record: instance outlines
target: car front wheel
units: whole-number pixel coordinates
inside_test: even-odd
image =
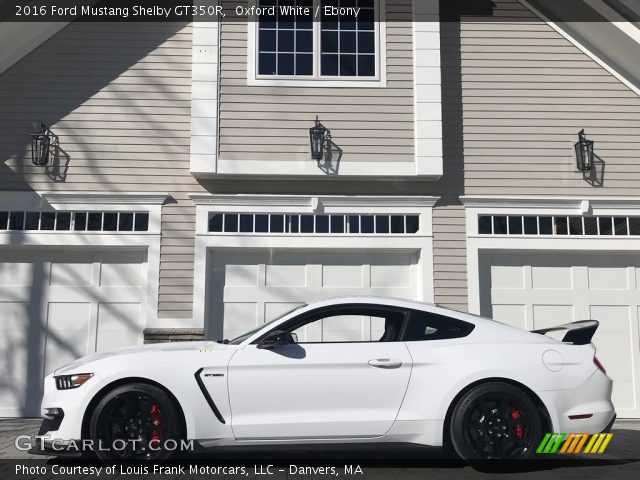
[[[491,382],[474,387],[463,395],[454,408],[451,419],[449,432],[452,445],[459,456],[468,460],[483,460],[500,459],[507,460],[528,458],[532,456],[542,436],[542,417],[535,404],[524,391],[512,385],[498,382]]]
[[[90,435],[96,455],[102,460],[108,462],[124,460],[165,460],[174,452],[166,447],[175,444],[182,436],[179,419],[169,396],[162,389],[147,384],[135,383],[118,387],[104,395],[97,404],[90,421]]]

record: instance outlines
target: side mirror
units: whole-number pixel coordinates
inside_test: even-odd
[[[289,332],[284,331],[280,330],[277,330],[270,333],[260,341],[257,345],[257,349],[271,349],[280,346],[288,345],[296,343],[293,335]]]

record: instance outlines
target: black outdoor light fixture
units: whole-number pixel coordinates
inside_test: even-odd
[[[316,116],[315,125],[309,130],[310,138],[311,157],[318,161],[323,159],[327,143],[331,138],[331,133],[319,120],[318,116]]]
[[[31,145],[32,163],[39,166],[43,166],[48,164],[51,151],[51,147],[58,144],[58,138],[45,124],[41,123],[39,132],[31,134]]]
[[[577,167],[580,172],[587,172],[593,169],[594,163],[594,141],[587,139],[583,128],[579,133],[579,139],[575,146]]]

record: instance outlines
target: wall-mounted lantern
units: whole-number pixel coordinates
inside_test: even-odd
[[[52,148],[50,147],[57,145],[59,141],[57,136],[43,123],[40,126],[40,131],[31,135],[31,145],[32,163],[39,166],[43,166],[48,164]]]
[[[309,130],[310,138],[311,157],[318,161],[323,159],[326,147],[328,142],[331,138],[331,134],[330,130],[323,126],[316,115],[315,125]]]
[[[577,169],[582,172],[587,172],[593,169],[594,163],[594,141],[587,139],[583,128],[579,133],[579,138],[575,146]]]

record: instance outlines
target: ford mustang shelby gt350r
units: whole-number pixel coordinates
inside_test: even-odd
[[[63,367],[46,378],[40,444],[51,450],[63,450],[70,445],[90,445],[102,460],[125,458],[140,460],[166,459],[179,440],[190,441],[206,448],[219,446],[397,442],[451,447],[465,459],[530,458],[545,432],[600,432],[609,428],[616,416],[610,398],[613,384],[596,358],[591,339],[598,325],[596,321],[578,322],[531,333],[492,320],[423,303],[370,297],[351,297],[323,301],[299,307],[230,341],[156,344],[92,354]]]

